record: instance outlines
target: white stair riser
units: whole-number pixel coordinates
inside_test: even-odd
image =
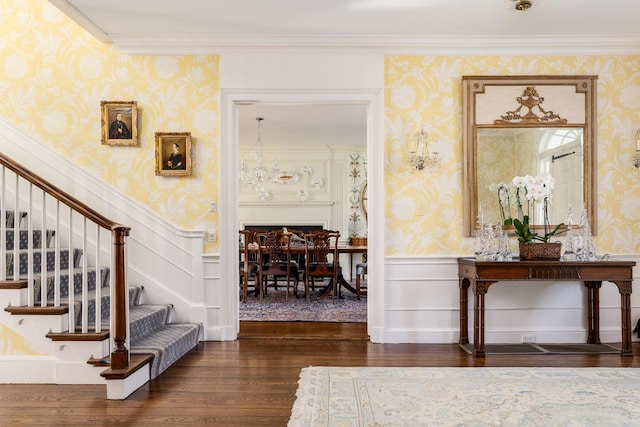
[[[125,399],[143,385],[150,381],[150,365],[146,365],[146,366],[133,373],[133,374],[124,379],[118,380],[111,380],[107,381],[107,399],[114,400],[121,400]]]
[[[86,364],[90,358],[100,359],[109,355],[109,340],[107,339],[101,341],[57,341],[53,342],[53,346],[54,350],[53,355],[57,357],[61,362],[83,362]]]
[[[52,355],[53,352],[52,341],[45,336],[49,332],[59,333],[60,332],[67,332],[68,314],[61,315],[15,315],[11,316],[11,323],[7,326],[22,338],[21,340],[15,340],[14,346],[19,344],[22,340],[23,344],[22,353],[37,355],[41,356],[46,355]]]

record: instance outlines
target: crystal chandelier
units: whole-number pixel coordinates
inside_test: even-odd
[[[247,160],[243,159],[241,165],[241,179],[244,183],[246,188],[254,191],[258,194],[258,198],[263,201],[268,199],[270,195],[264,186],[265,183],[273,180],[280,176],[280,171],[276,161],[274,161],[270,170],[264,165],[268,157],[263,147],[261,135],[261,122],[265,119],[262,117],[256,117],[258,125],[257,137],[257,141],[250,154],[256,164],[253,168],[249,168]]]
[[[433,168],[437,168],[440,163],[439,152],[430,152],[429,150],[427,138],[427,133],[425,129],[421,129],[416,135],[413,141],[410,151],[410,162],[414,169],[418,170],[422,170],[426,167]]]

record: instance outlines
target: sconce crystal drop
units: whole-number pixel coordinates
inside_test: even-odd
[[[410,151],[410,162],[414,169],[418,170],[422,170],[426,167],[431,168],[438,168],[440,164],[439,152],[430,152],[428,144],[428,135],[425,129],[421,129],[416,135],[412,143]]]
[[[639,128],[636,132],[635,137],[636,147],[633,162],[635,168],[640,168],[640,130]]]

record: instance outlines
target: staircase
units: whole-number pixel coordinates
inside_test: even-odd
[[[0,233],[0,258],[3,264],[0,268],[0,307],[4,308],[0,315],[0,382],[12,383],[106,384],[108,399],[124,399],[143,384],[159,375],[198,344],[201,328],[199,324],[171,322],[172,305],[144,304],[144,287],[130,285],[120,298],[114,283],[124,283],[124,274],[118,272],[118,262],[109,257],[102,255],[100,232],[86,234],[87,225],[83,221],[79,237],[70,207],[66,231],[59,218],[54,219],[55,226],[52,230],[43,225],[52,222],[44,195],[39,209],[29,200],[27,210],[22,209],[24,203],[19,194],[12,200],[3,188],[0,198]],[[113,308],[120,304],[125,307],[123,315]],[[4,169],[0,189],[6,185]],[[116,275],[112,278],[112,268],[115,264]],[[6,205],[20,205],[16,210]],[[16,184],[13,193],[22,187]],[[67,241],[74,244],[63,247]],[[54,211],[61,211],[56,204]]]

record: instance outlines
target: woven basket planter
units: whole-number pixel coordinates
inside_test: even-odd
[[[537,243],[531,243],[519,242],[520,260],[559,260],[561,256],[561,252],[562,242],[545,243],[543,242]]]
[[[358,246],[367,246],[368,238],[366,237],[351,237],[350,242],[351,245]]]

